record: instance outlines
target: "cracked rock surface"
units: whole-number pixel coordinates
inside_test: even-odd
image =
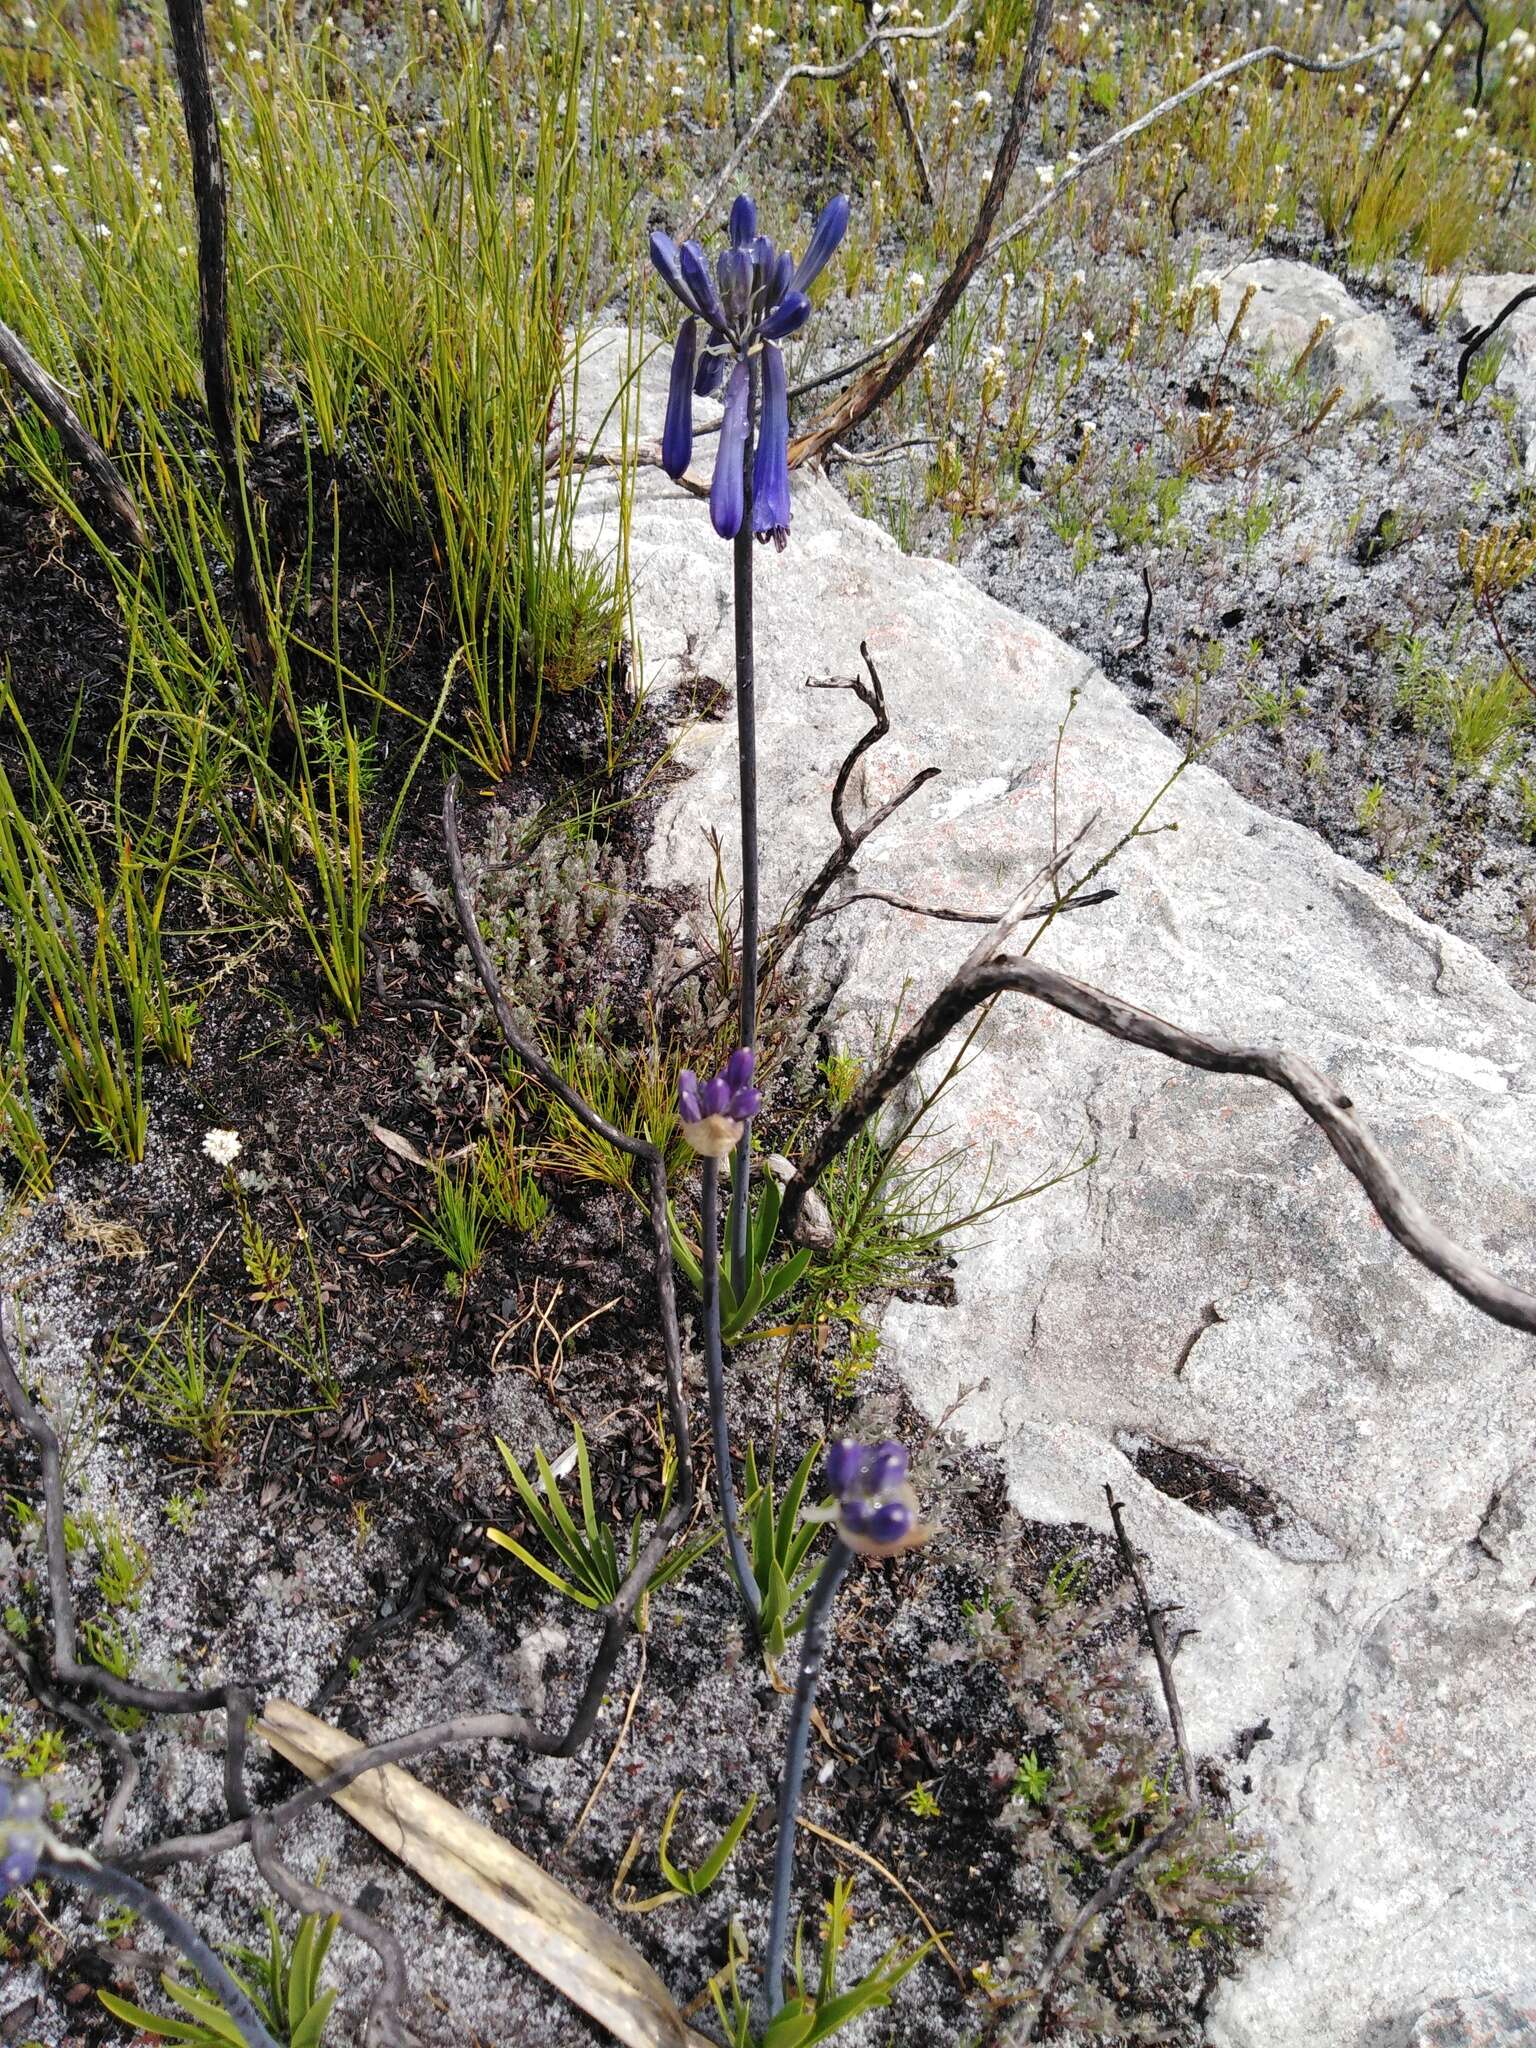
[[[1297,1106],[1262,1084],[1179,1069],[1021,998],[1002,998],[944,1108],[945,1148],[964,1142],[997,1191],[1095,1153],[1066,1184],[996,1215],[957,1256],[953,1306],[892,1302],[882,1334],[923,1411],[1000,1450],[1021,1513],[1105,1526],[1104,1484],[1123,1497],[1157,1597],[1183,1605],[1179,1684],[1194,1746],[1232,1757],[1229,1781],[1242,1816],[1268,1830],[1288,1886],[1269,1945],[1217,1999],[1209,2037],[1224,2048],[1395,2048],[1445,2037],[1421,2028],[1451,2001],[1517,2003],[1536,1945],[1536,1558],[1532,1558],[1533,1340],[1489,1322],[1407,1257]],[[1518,1285],[1536,1287],[1536,1009],[1474,948],[1410,914],[1393,889],[1196,766],[1174,784],[1143,835],[1113,863],[1114,901],[1056,923],[1041,958],[1184,1026],[1224,1039],[1283,1043],[1340,1083],[1439,1222]],[[766,918],[821,864],[832,838],[827,799],[837,767],[867,721],[847,693],[805,690],[806,678],[854,673],[866,638],[885,682],[893,730],[852,779],[850,814],[882,803],[931,762],[943,769],[863,850],[859,885],[954,908],[999,905],[1051,855],[1053,787],[1063,841],[1091,819],[1078,867],[1125,831],[1179,765],[1179,751],[1079,654],[938,563],[908,557],[818,480],[799,482],[789,550],[757,555],[757,663]],[[636,484],[631,536],[636,626],[648,688],[711,677],[730,691],[730,549],[712,536],[704,507],[647,469]],[[856,1052],[930,999],[975,933],[873,904],[814,927],[806,963],[834,989],[830,1028]],[[735,827],[735,727],[730,718],[695,724],[677,750],[688,778],[668,801],[653,852],[657,880],[708,883],[712,825],[731,849]],[[594,472],[582,510],[586,540],[613,544],[614,485]],[[647,370],[644,432],[657,432],[666,360]]]

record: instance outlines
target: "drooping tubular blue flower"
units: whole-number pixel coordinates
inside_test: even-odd
[[[759,1091],[750,1085],[756,1057],[751,1049],[742,1046],[732,1053],[721,1073],[701,1084],[692,1070],[683,1070],[679,1078],[679,1115],[684,1138],[695,1151],[705,1157],[722,1158],[730,1153],[741,1138],[744,1126],[757,1112],[762,1101]]]
[[[724,409],[710,495],[712,523],[721,538],[735,539],[745,519],[746,463],[752,461],[752,529],[758,538],[786,544],[789,520],[787,384],[779,343],[804,325],[811,311],[808,289],[839,246],[848,224],[849,201],[840,195],[823,208],[799,264],[757,229],[755,205],[740,194],[731,207],[728,242],[711,273],[700,243],[687,239],[680,247],[659,230],[649,238],[652,264],[687,312],[674,351],[662,445],[662,466],[675,481],[685,473],[693,454],[692,396],[713,396],[725,384]],[[761,364],[761,412],[753,445],[750,365]]]

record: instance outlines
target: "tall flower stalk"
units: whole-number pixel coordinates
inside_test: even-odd
[[[749,196],[739,195],[731,207],[728,245],[718,256],[712,277],[701,244],[652,233],[651,261],[687,313],[675,342],[662,444],[662,465],[675,480],[687,471],[693,451],[693,398],[724,392],[723,413],[710,494],[711,519],[717,534],[733,543],[733,590],[742,862],[741,967],[739,1034],[743,1048],[756,1048],[759,885],[753,611],[753,537],[785,546],[790,523],[787,384],[780,342],[803,327],[811,312],[808,290],[840,243],[848,222],[848,200],[840,195],[823,209],[799,264],[757,230],[756,208]],[[739,1298],[746,1286],[751,1136],[749,1119],[735,1150],[729,1231],[732,1280]]]
[[[760,1104],[760,1094],[750,1085],[755,1059],[752,1049],[744,1046],[734,1051],[722,1073],[701,1084],[691,1070],[684,1070],[679,1079],[679,1116],[685,1140],[702,1158],[701,1255],[705,1317],[706,1371],[717,1490],[727,1546],[743,1601],[755,1629],[761,1613],[762,1597],[740,1530],[740,1518],[733,1480],[725,1392],[721,1319],[719,1176],[721,1160],[744,1143],[747,1129]]]
[[[762,1989],[770,2019],[784,2009],[784,1973],[794,1861],[795,1835],[814,1704],[826,1652],[837,1594],[855,1554],[876,1558],[891,1558],[925,1540],[930,1531],[921,1524],[917,1499],[908,1477],[908,1455],[903,1445],[889,1440],[873,1446],[845,1438],[828,1446],[824,1473],[833,1499],[834,1539],[808,1604],[779,1797],[769,1932]]]

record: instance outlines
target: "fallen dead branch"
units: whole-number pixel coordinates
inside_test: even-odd
[[[977,950],[833,1118],[798,1166],[785,1194],[780,1226],[791,1239],[805,1198],[829,1164],[968,1012],[1006,992],[1030,995],[1116,1039],[1209,1072],[1261,1079],[1289,1094],[1321,1130],[1348,1171],[1358,1181],[1380,1220],[1413,1257],[1492,1319],[1536,1334],[1536,1296],[1503,1280],[1435,1224],[1356,1113],[1352,1101],[1297,1055],[1282,1049],[1235,1044],[1203,1037],[1030,959],[997,955],[1006,933],[1003,926]]]

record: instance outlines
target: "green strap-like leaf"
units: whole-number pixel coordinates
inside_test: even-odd
[[[507,1534],[494,1528],[487,1528],[487,1534],[490,1539],[509,1551],[546,1583],[585,1608],[595,1611],[604,1604],[559,1575]]]
[[[591,1479],[590,1465],[584,1433],[578,1422],[573,1422],[573,1427],[580,1494],[582,1503],[583,1517],[589,1542],[598,1541],[599,1529]]]
[[[211,2036],[206,2028],[184,2021],[160,2016],[104,1990],[99,1990],[96,1995],[107,2011],[120,2020],[155,2039],[196,2044],[196,2048],[207,2048],[210,2041],[218,2042],[219,2037]]]
[[[670,1839],[684,1796],[680,1789],[672,1802],[662,1828],[658,1846],[658,1863],[667,1882],[675,1892],[690,1898],[701,1897],[719,1878],[750,1820],[759,1795],[754,1791],[732,1820],[720,1840],[701,1863],[692,1870],[682,1870],[672,1863],[669,1853]]]
[[[319,2048],[327,2021],[338,1994],[336,1988],[329,1988],[310,2006],[300,2023],[291,2033],[290,2048]]]
[[[815,2038],[816,2014],[812,2006],[795,1997],[788,2002],[770,2023],[761,2039],[760,2048],[803,2048]]]
[[[793,1541],[802,1503],[811,1472],[821,1449],[819,1440],[808,1451],[796,1471],[786,1492],[778,1514],[775,1536],[775,1550],[781,1560],[787,1560]]]
[[[765,1175],[753,1218],[751,1254],[754,1265],[760,1268],[765,1265],[776,1234],[782,1201],[782,1191],[777,1181],[770,1175]]]

